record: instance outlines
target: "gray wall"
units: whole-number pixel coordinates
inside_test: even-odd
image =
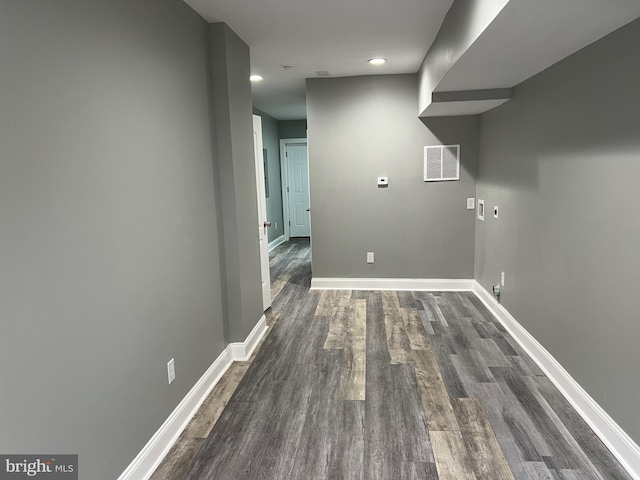
[[[507,274],[501,302],[528,331],[534,335],[593,397],[636,441],[640,441],[640,419],[637,408],[640,398],[638,339],[640,334],[636,296],[640,278],[638,199],[640,172],[640,116],[637,108],[640,103],[640,62],[634,45],[640,44],[640,21],[636,21],[516,87],[511,101],[481,117],[481,156],[477,194],[490,205],[498,204],[501,208],[501,218],[477,222],[475,276],[488,289],[499,281],[501,270]]]
[[[268,238],[270,242],[285,234],[284,233],[282,197],[282,188],[278,128],[278,122],[270,116],[254,107],[254,114],[259,115],[262,121],[263,146],[267,151],[268,184],[269,194],[266,200],[267,206],[267,219],[272,222],[272,226],[268,230]]]
[[[260,263],[258,243],[258,224],[256,182],[253,135],[251,88],[249,83],[250,69],[249,47],[225,24],[216,23],[209,26],[211,46],[211,72],[214,128],[212,134],[216,152],[216,167],[220,197],[223,232],[223,245],[224,283],[226,296],[225,309],[225,339],[230,342],[244,341],[263,313]]]
[[[79,453],[81,478],[91,480],[116,479],[225,347],[222,292],[224,271],[220,259],[221,218],[212,148],[209,41],[207,24],[180,0],[93,1],[75,0],[44,1],[4,0],[0,5],[0,222],[3,231],[0,246],[0,451],[7,453]],[[176,382],[167,385],[166,363],[173,357],[176,362]],[[247,139],[251,154],[251,131]]]
[[[303,138],[307,137],[307,120],[288,120],[286,121],[279,121],[278,126],[279,138],[282,139]]]
[[[474,212],[466,210],[466,198],[475,196],[475,173],[477,158],[477,117],[434,119],[426,126],[416,116],[418,85],[417,74],[307,80],[307,101],[312,213],[313,277],[473,278]],[[462,159],[461,182],[423,182],[423,147],[427,145],[461,143]],[[377,176],[389,175],[389,188],[377,188]],[[375,251],[376,264],[366,264],[366,251]]]

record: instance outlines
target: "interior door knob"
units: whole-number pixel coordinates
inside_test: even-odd
[[[270,227],[272,226],[272,222],[268,221],[264,221],[264,227]]]

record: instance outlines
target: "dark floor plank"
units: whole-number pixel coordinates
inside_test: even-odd
[[[431,344],[438,363],[438,366],[449,396],[451,398],[464,398],[468,397],[464,384],[460,378],[460,374],[452,362],[452,355],[451,348],[446,340],[441,335],[435,335],[431,340]]]
[[[338,350],[326,350],[323,364],[318,366],[319,370],[311,385],[310,398],[303,415],[303,422],[293,463],[289,476],[293,478],[327,478],[328,472],[332,467],[330,463],[332,451],[337,448],[343,449],[346,435],[343,425],[336,425],[336,419],[341,418],[344,401],[339,399],[340,382],[342,358],[342,352]]]
[[[393,474],[398,475],[396,462],[434,462],[433,456],[425,419],[418,396],[414,370],[410,365],[391,365],[392,376],[390,382],[368,382],[365,403],[365,459],[368,463],[367,468],[368,478],[394,478]]]
[[[414,297],[412,292],[408,291],[398,291],[397,294],[398,299],[398,303],[401,309],[402,308],[417,309],[417,303]]]
[[[389,382],[391,377],[391,372],[390,367],[391,359],[387,347],[387,341],[384,320],[384,314],[382,300],[382,296],[380,292],[375,292],[367,298],[366,339],[366,382]]]
[[[499,383],[507,393],[510,391],[526,413],[529,419],[533,424],[536,431],[545,438],[552,451],[543,456],[553,457],[554,464],[560,469],[573,469],[580,468],[581,463],[577,457],[577,453],[567,441],[551,418],[547,414],[533,392],[516,372],[510,369],[490,368]]]
[[[400,467],[400,480],[438,480],[437,468],[435,463],[415,462],[403,462]]]
[[[297,239],[276,248],[271,255],[273,305],[267,313],[268,334],[249,361],[238,365],[247,372],[230,373],[212,392],[154,476],[152,480],[187,479],[281,480],[328,478],[332,479],[431,480],[461,479],[630,480],[629,476],[533,361],[472,292],[444,292],[310,291],[310,252],[308,239]]]
[[[572,435],[593,464],[604,478],[608,480],[631,480],[631,476],[625,471],[602,442],[547,377],[536,377],[535,381],[538,387],[538,391],[542,394],[567,429]]]

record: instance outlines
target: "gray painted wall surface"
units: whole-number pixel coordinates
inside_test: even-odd
[[[226,323],[225,338],[230,342],[244,341],[262,315],[262,298],[260,264],[258,245],[258,223],[251,97],[249,48],[225,23],[209,24],[211,47],[211,67],[214,128],[213,136],[216,152],[224,236],[224,257],[226,296]]]
[[[636,442],[640,441],[640,387],[637,370],[640,360],[637,299],[640,267],[640,224],[637,211],[640,173],[640,118],[637,107],[640,103],[640,62],[636,49],[629,47],[640,43],[640,21],[636,21],[515,88],[513,100],[481,117],[481,158],[477,195],[486,200],[487,206],[500,205],[500,218],[477,222],[475,276],[488,289],[499,281],[501,271],[506,272],[506,285],[503,289],[502,303],[527,330],[535,336]]]
[[[286,121],[278,121],[278,127],[279,137],[280,139],[303,138],[307,137],[307,120],[288,120]]]
[[[430,119],[427,127],[415,116],[418,87],[417,74],[307,80],[307,108],[308,116],[314,277],[473,278],[474,212],[466,210],[466,197],[474,197],[477,154],[477,117]],[[461,181],[427,183],[423,182],[423,147],[427,145],[461,143],[462,158]],[[377,176],[389,176],[389,188],[377,188]],[[375,251],[376,264],[366,264],[366,251]]]
[[[182,1],[164,0],[111,1],[59,0],[53,5],[47,0],[4,0],[0,5],[0,223],[3,232],[0,244],[0,451],[4,453],[79,453],[82,479],[100,480],[117,478],[224,347],[216,209],[213,175],[207,87],[207,25]],[[166,362],[175,357],[177,380],[168,386]]]
[[[254,107],[254,114],[261,116],[262,122],[263,142],[263,146],[267,151],[267,163],[268,173],[269,195],[266,200],[267,206],[267,219],[273,223],[268,232],[268,238],[270,242],[284,235],[282,196],[282,188],[278,131],[278,122],[270,116]]]

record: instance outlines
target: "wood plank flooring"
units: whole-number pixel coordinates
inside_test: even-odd
[[[310,291],[310,256],[308,240],[301,239],[278,246],[271,254],[273,306],[267,313],[269,332],[251,360],[231,366],[155,473],[151,480],[301,479],[388,480],[627,480],[631,478],[560,393],[471,292],[442,292]]]

